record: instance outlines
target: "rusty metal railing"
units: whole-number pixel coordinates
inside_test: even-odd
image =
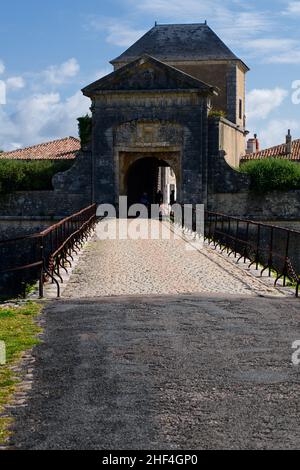
[[[234,217],[219,213],[211,212],[206,212],[205,221],[205,239],[216,248],[219,248],[229,256],[233,254],[237,261],[243,259],[245,262],[250,261],[249,267],[254,265],[257,270],[261,269],[261,275],[267,271],[269,276],[275,275],[275,287],[282,278],[284,287],[288,280],[295,288],[296,297],[299,297],[300,275],[300,232],[277,226]]]
[[[15,274],[18,279],[29,280],[39,280],[39,294],[41,298],[44,296],[44,283],[49,280],[57,286],[57,296],[60,297],[60,285],[63,281],[61,274],[62,270],[68,271],[67,266],[71,267],[71,262],[73,259],[73,254],[78,252],[91,233],[96,223],[96,203],[70,216],[51,226],[42,232],[33,234],[28,236],[0,241],[0,259],[4,260],[7,265],[2,269],[0,264],[0,274]]]

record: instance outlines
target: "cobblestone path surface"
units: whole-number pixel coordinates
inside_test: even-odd
[[[15,411],[15,433],[11,444],[18,449],[68,449],[143,450],[226,449],[298,449],[300,441],[300,368],[292,365],[292,343],[300,337],[298,300],[291,298],[275,298],[216,296],[194,296],[150,297],[54,301],[50,303],[43,314],[45,330],[43,341],[34,351],[35,362],[33,386],[26,405]]]
[[[197,250],[187,250],[191,247],[181,238],[174,240],[173,234],[165,223],[164,227],[165,233],[169,239],[145,240],[99,240],[96,235],[86,248],[63,294],[64,298],[79,298],[103,296],[158,294],[205,293],[222,293],[248,295],[280,295],[277,289],[263,283],[258,279],[244,271],[226,258],[207,246]],[[143,221],[147,231],[149,226],[149,221]]]

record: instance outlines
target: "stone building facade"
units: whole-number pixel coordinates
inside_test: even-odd
[[[133,191],[134,180],[132,176],[133,168],[139,160],[139,170],[135,176],[136,184],[148,174],[144,190],[149,185],[150,177],[159,167],[170,166],[176,175],[177,185],[177,200],[182,203],[209,203],[209,192],[216,172],[214,156],[216,147],[229,164],[224,163],[224,181],[234,178],[231,166],[238,166],[239,158],[245,151],[245,120],[244,116],[245,96],[245,75],[248,69],[246,65],[234,55],[206,24],[194,25],[157,25],[118,58],[112,61],[115,71],[83,89],[83,94],[92,100],[93,133],[90,149],[92,156],[92,185],[93,201],[117,204],[119,197],[126,195],[136,203],[139,195]],[[219,125],[213,140],[209,137],[216,128],[213,119],[209,117],[212,110],[222,111],[228,118],[218,118]]]
[[[147,54],[185,73],[217,88],[219,92],[212,99],[212,105],[214,109],[223,111],[226,115],[227,119],[242,128],[245,128],[245,86],[246,74],[249,70],[246,64],[241,60],[228,48],[208,25],[204,24],[182,24],[156,25],[120,56],[111,61],[115,70],[137,59],[143,54]]]
[[[153,199],[156,189],[161,189],[158,176],[163,174],[162,169],[168,168],[176,178],[176,191],[177,203],[204,203],[207,209],[239,216],[266,220],[295,219],[299,218],[300,191],[255,195],[249,190],[250,182],[247,176],[237,171],[241,157],[245,155],[245,77],[248,67],[234,55],[206,24],[194,25],[160,25],[153,28],[122,55],[112,62],[115,71],[83,89],[83,94],[91,99],[92,121],[92,135],[89,144],[82,148],[69,170],[54,177],[53,181],[54,191],[40,193],[12,194],[2,197],[0,203],[0,217],[19,216],[61,216],[70,214],[92,203],[111,203],[118,206],[119,196],[128,196],[130,204],[138,201],[145,190]],[[210,111],[224,111],[226,117]],[[276,213],[271,209],[276,206]]]

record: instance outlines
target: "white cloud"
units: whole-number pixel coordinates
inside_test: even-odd
[[[260,38],[258,39],[254,39],[247,42],[247,48],[252,49],[257,52],[262,53],[289,51],[292,48],[298,45],[298,41],[292,39],[270,38]]]
[[[264,11],[258,12],[257,9],[250,8],[248,3],[245,7],[243,3],[239,3],[238,10],[232,10],[232,3],[225,0],[188,0],[174,0],[171,2],[168,0],[147,0],[141,1],[131,0],[131,2],[139,12],[155,15],[154,18],[160,22],[164,20],[170,21],[191,22],[197,23],[202,22],[206,19],[216,28],[224,40],[233,43],[238,44],[246,38],[252,37],[261,32],[267,31],[271,29],[273,23],[271,19],[271,15],[267,15]]]
[[[197,0],[185,0],[185,3],[181,0],[173,0],[171,6],[169,0],[145,0],[143,1],[133,2],[138,10],[157,15],[157,19],[162,18],[174,18],[184,20],[192,19],[199,21],[203,21],[205,15],[208,15],[212,13],[220,2],[213,0],[205,0],[200,2]]]
[[[108,43],[122,47],[128,47],[137,41],[141,36],[145,34],[146,31],[142,30],[138,30],[131,27],[125,24],[121,25],[112,25],[108,27],[108,35],[106,39]]]
[[[64,83],[78,74],[80,70],[80,66],[75,58],[72,58],[60,65],[53,65],[49,67],[41,73],[44,77],[46,82],[53,85],[59,85]]]
[[[90,100],[84,97],[80,91],[62,101],[60,93],[48,93],[32,95],[18,102],[17,107],[11,115],[4,111],[4,107],[0,107],[0,148],[7,150],[20,146],[26,146],[70,135],[77,135],[77,118],[87,113],[90,105]]]
[[[146,31],[146,30],[139,29],[134,27],[127,21],[120,21],[120,19],[107,17],[97,16],[93,15],[89,16],[87,24],[85,25],[86,29],[93,30],[99,32],[104,32],[107,34],[106,38],[106,42],[110,44],[122,47],[128,47],[138,40]]]
[[[122,47],[127,47],[131,45],[143,35],[147,31],[133,26],[133,22],[149,16],[153,17],[153,27],[155,19],[160,24],[164,22],[181,22],[200,23],[207,19],[209,24],[229,46],[236,47],[246,47],[249,40],[256,37],[260,34],[274,30],[274,16],[271,12],[265,11],[260,11],[238,0],[236,0],[239,9],[233,9],[233,2],[228,0],[184,0],[173,0],[171,3],[170,0],[126,0],[134,13],[129,16],[130,21],[125,19],[120,21],[120,18],[115,18],[92,15],[89,16],[85,25],[86,29],[93,31],[106,33],[106,41],[110,44]]]
[[[288,95],[288,91],[281,88],[277,87],[273,89],[254,89],[248,93],[247,98],[247,117],[250,119],[263,119],[267,118],[272,111],[280,106]]]
[[[296,133],[299,134],[300,130],[300,123],[294,120],[284,119],[280,120],[274,119],[269,122],[259,133],[259,139],[261,143],[262,148],[266,148],[281,144],[285,141],[285,137],[287,133],[288,129],[291,129],[292,135]],[[295,135],[293,137],[297,138]]]
[[[112,66],[108,66],[110,67],[104,67],[104,68],[97,71],[96,72],[93,76],[92,80],[96,81],[113,72],[113,70]]]
[[[0,80],[0,105],[5,105],[6,103],[6,85],[4,81]]]
[[[300,16],[300,1],[292,1],[291,3],[290,1],[287,8],[283,13],[287,15]]]
[[[272,30],[273,21],[271,20],[270,16],[263,12],[252,11],[242,12],[235,12],[225,9],[222,14],[221,8],[214,19],[212,15],[213,20],[217,26],[221,36],[224,41],[238,46],[239,47],[247,44],[249,39],[253,37],[257,37],[257,35]]]
[[[20,76],[15,76],[17,77],[11,77],[6,80],[6,85],[8,90],[16,90],[21,89],[25,87],[25,83],[24,79]]]
[[[267,63],[288,64],[300,64],[300,48],[297,48],[297,49],[284,52],[279,54],[273,55],[266,59]]]
[[[5,66],[3,61],[1,59],[0,62],[0,74],[3,74],[5,70]]]
[[[250,39],[240,45],[247,51],[248,56],[253,57],[260,57],[260,62],[270,64],[278,63],[279,64],[300,64],[300,54],[299,41],[287,38],[272,38],[264,37],[266,38]]]

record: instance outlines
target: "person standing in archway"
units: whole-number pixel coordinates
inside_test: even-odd
[[[150,214],[150,207],[151,205],[149,197],[147,192],[144,192],[140,199],[140,204],[145,205],[148,211],[148,217]]]
[[[175,197],[175,190],[173,190],[171,191],[170,200],[170,204],[172,207],[175,203],[176,202]]]
[[[163,203],[163,194],[161,190],[160,190],[158,191],[157,192],[155,198],[155,203],[159,205],[160,207]]]

